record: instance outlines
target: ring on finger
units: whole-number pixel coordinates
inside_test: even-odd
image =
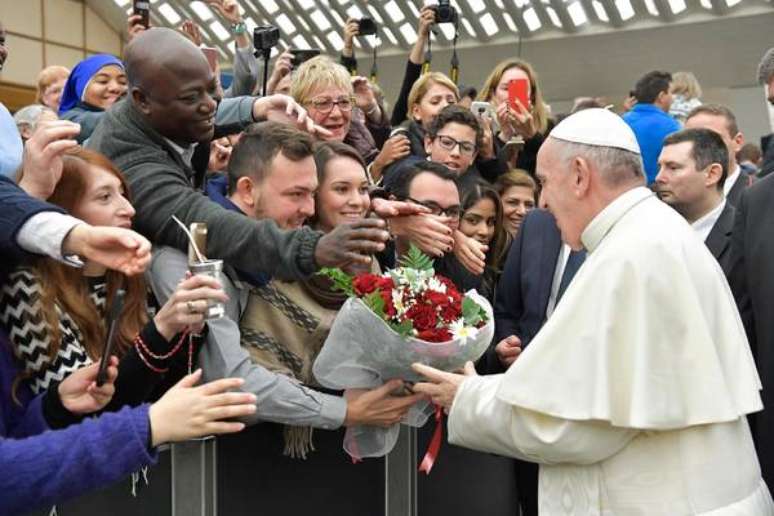
[[[186,305],[189,313],[192,314],[198,313],[195,309],[195,308],[192,301],[188,300],[190,301],[186,301]]]

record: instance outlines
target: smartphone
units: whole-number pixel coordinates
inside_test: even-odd
[[[209,47],[201,47],[201,50],[204,54],[213,73],[217,73],[218,69],[218,52],[215,48]]]
[[[115,336],[121,312],[122,313],[126,291],[120,288],[115,294],[112,302],[108,316],[108,333],[101,358],[96,382],[97,386],[103,385],[107,379],[107,371],[109,360],[115,346]]]
[[[146,29],[150,27],[149,23],[150,9],[150,2],[146,0],[133,0],[133,14],[142,16],[141,23]]]
[[[517,98],[525,109],[529,109],[531,105],[529,98],[529,81],[525,78],[513,79],[508,84],[509,105],[512,109],[518,112],[519,110],[516,105]]]
[[[489,102],[477,101],[473,101],[471,105],[470,109],[473,114],[480,117],[488,119],[494,133],[498,132],[498,123],[495,109]]]
[[[294,55],[291,60],[291,65],[296,68],[306,61],[321,54],[321,49],[289,49],[289,52]]]

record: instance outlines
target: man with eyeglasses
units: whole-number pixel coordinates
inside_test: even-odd
[[[427,159],[442,164],[452,171],[458,178],[460,190],[464,190],[466,186],[484,177],[490,178],[488,174],[478,168],[475,164],[476,159],[483,135],[482,129],[474,114],[467,109],[456,105],[450,105],[441,110],[429,127],[425,139],[425,149],[427,153]],[[411,167],[426,158],[422,156],[409,156],[386,170],[382,184],[388,190],[394,189]]]
[[[428,208],[432,212],[428,216],[434,217],[447,226],[453,231],[458,229],[461,210],[460,197],[456,175],[444,165],[430,161],[419,161],[407,169],[400,182],[396,184],[390,192],[392,197],[402,201],[410,201]],[[408,251],[411,242],[405,238],[399,236],[396,240],[396,255],[399,257]]]

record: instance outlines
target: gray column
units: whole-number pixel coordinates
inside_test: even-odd
[[[416,429],[401,424],[399,439],[393,449],[387,456],[385,463],[385,516],[417,516],[418,512],[417,499],[417,440]]]
[[[194,440],[171,445],[172,487],[172,516],[217,516],[217,457],[216,440],[213,436],[199,440]]]

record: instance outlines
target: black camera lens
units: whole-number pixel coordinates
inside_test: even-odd
[[[376,24],[372,18],[365,17],[360,19],[358,23],[358,35],[361,36],[371,35],[375,35],[377,31],[377,27]]]

